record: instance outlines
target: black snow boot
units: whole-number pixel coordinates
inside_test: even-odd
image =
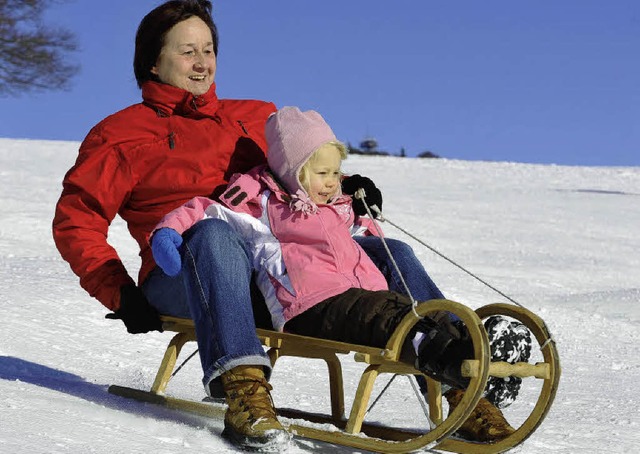
[[[519,362],[528,362],[532,349],[531,334],[527,327],[518,321],[511,321],[501,316],[491,316],[483,323],[488,335],[491,352],[491,362],[503,361],[513,364]],[[499,408],[506,408],[515,401],[522,383],[522,379],[518,377],[490,377],[485,390],[484,397]]]
[[[466,329],[461,333],[456,329],[451,327],[449,323],[438,323],[426,317],[416,324],[417,331],[424,333],[425,337],[418,347],[415,367],[427,375],[447,385],[457,388],[464,388],[469,384],[469,379],[462,376],[461,369],[462,362],[466,359],[473,358],[473,345]]]

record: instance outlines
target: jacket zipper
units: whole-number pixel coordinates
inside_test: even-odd
[[[170,131],[167,138],[168,140],[169,147],[172,151],[175,147],[175,140],[174,138],[175,134],[172,130],[171,123],[171,116],[167,114],[158,108],[157,107],[153,107],[156,112],[156,115],[160,118],[169,118],[169,127]]]

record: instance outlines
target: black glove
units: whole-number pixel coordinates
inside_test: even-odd
[[[162,324],[158,311],[149,304],[142,291],[136,286],[131,284],[121,287],[120,292],[121,297],[120,302],[120,308],[114,313],[107,314],[106,318],[122,320],[126,327],[128,332],[132,334],[146,333],[150,331],[163,331]]]
[[[365,200],[353,198],[353,208],[355,213],[360,216],[368,215],[364,204],[365,202],[370,209],[373,205],[377,206],[379,210],[382,210],[382,196],[380,191],[376,186],[371,179],[357,174],[342,179],[342,193],[353,196],[358,189],[362,188],[365,192]],[[374,218],[378,217],[378,213],[372,210],[372,214]]]

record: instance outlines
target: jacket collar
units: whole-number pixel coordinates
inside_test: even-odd
[[[260,178],[266,186],[275,196],[280,201],[288,204],[292,211],[299,211],[307,215],[317,213],[318,207],[311,199],[307,193],[301,188],[294,194],[290,194],[286,191],[267,166],[265,165],[258,168]],[[330,201],[328,205],[335,205],[351,202],[351,197],[344,194],[339,190],[335,197]]]
[[[176,115],[194,118],[215,117],[218,109],[218,100],[215,83],[213,83],[208,92],[202,95],[196,96],[186,90],[163,83],[152,81],[146,81],[142,87],[142,94],[143,102],[153,108],[160,114],[166,116]]]

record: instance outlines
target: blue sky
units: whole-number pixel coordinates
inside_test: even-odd
[[[276,0],[214,0],[214,16],[221,36],[216,80],[220,97],[261,99],[320,111],[331,125],[339,139],[356,145],[367,136],[375,137],[380,149],[398,154],[403,147],[409,156],[429,150],[445,158],[581,165],[640,166],[640,3],[636,0],[462,0],[458,1],[374,0]],[[80,141],[100,119],[141,99],[132,72],[133,39],[141,17],[161,2],[154,0],[110,0],[88,9],[88,1],[68,0],[50,7],[46,20],[76,32],[80,51],[70,57],[82,67],[70,90],[0,98],[0,137]]]

